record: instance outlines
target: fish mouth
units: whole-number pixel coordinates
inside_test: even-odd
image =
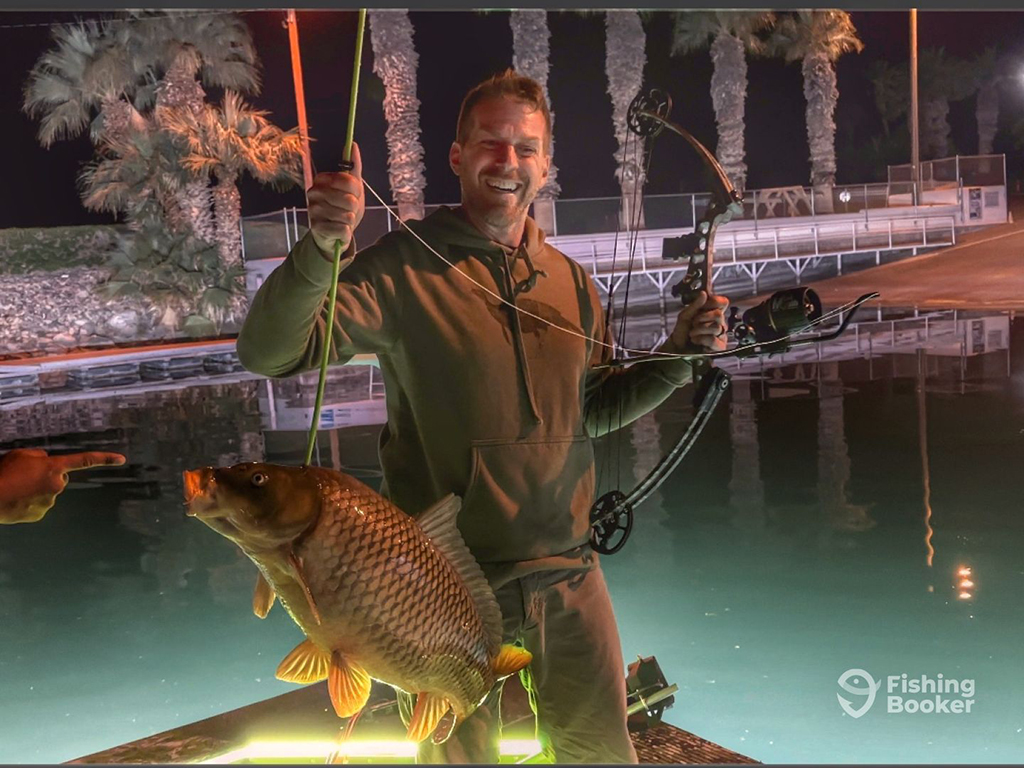
[[[200,469],[183,471],[184,494],[187,516],[201,518],[215,509],[213,493],[215,486],[212,468],[208,467]]]

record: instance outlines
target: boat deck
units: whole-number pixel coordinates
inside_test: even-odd
[[[210,718],[73,760],[72,764],[177,763],[323,763],[343,723],[333,713],[325,681]],[[671,725],[664,723],[632,735],[640,763],[659,764],[754,764],[759,762]],[[365,744],[369,739],[406,747],[406,751],[382,751],[375,755],[349,756],[350,763],[413,763],[408,744],[403,744],[404,730],[394,705],[391,688],[375,683],[367,709],[354,731],[352,742]],[[502,704],[505,749],[502,762],[535,762],[515,746],[535,737],[532,717],[527,715],[525,693],[514,677],[507,682]]]

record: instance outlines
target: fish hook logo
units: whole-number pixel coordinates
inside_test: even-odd
[[[874,702],[881,683],[874,680],[868,672],[862,669],[854,668],[843,673],[838,680],[839,686],[848,693],[865,696],[867,697],[863,705],[859,708],[854,708],[852,702],[837,693],[838,701],[845,712],[853,718],[860,718],[870,709]],[[859,677],[866,682],[866,686],[859,686],[851,684],[850,680],[857,682]]]

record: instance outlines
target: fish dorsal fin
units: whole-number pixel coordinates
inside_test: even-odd
[[[282,681],[304,684],[314,683],[327,678],[331,659],[329,652],[322,650],[310,640],[306,639],[292,650],[279,665],[276,672],[276,677]]]
[[[253,598],[253,610],[256,616],[262,619],[266,618],[274,603],[276,598],[276,593],[265,577],[262,572],[258,572]]]
[[[422,741],[434,731],[450,707],[449,703],[445,697],[436,693],[420,692],[417,696],[416,704],[408,726],[407,739],[416,742]]]
[[[526,667],[532,660],[532,654],[524,648],[511,644],[503,644],[493,664],[495,676],[500,680]]]
[[[328,689],[333,706],[338,716],[344,718],[354,715],[364,707],[369,697],[371,689],[371,680],[367,672],[360,666],[348,660],[339,651],[334,651],[331,657],[328,679]]]
[[[469,551],[456,525],[457,517],[461,507],[461,498],[450,493],[417,518],[417,523],[438,549],[453,566],[465,584],[479,612],[491,646],[496,648],[502,642],[502,618],[499,606],[481,568]]]

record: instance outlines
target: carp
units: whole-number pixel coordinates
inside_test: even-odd
[[[183,472],[187,512],[239,546],[259,569],[252,610],[262,619],[278,599],[307,637],[278,665],[278,679],[309,684],[326,678],[331,700],[338,717],[351,717],[366,705],[372,678],[417,696],[407,737],[418,742],[430,735],[449,710],[457,721],[469,716],[499,680],[525,667],[532,657],[524,648],[502,643],[502,617],[493,593],[455,526],[461,500],[451,494],[414,519],[355,478],[326,468],[247,463],[225,468],[210,467]]]

